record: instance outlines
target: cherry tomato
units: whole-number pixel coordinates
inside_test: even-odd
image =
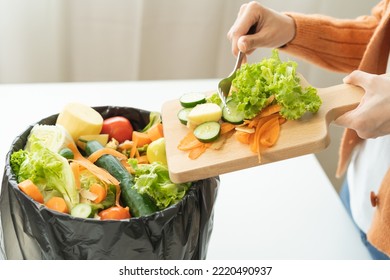
[[[114,138],[120,143],[124,142],[126,140],[131,140],[132,138],[133,129],[132,125],[130,121],[124,117],[120,116],[116,116],[104,120],[103,122],[103,126],[101,132],[101,134],[108,134],[110,141],[113,137]]]
[[[131,218],[130,212],[128,207],[114,206],[111,207],[104,210],[100,211],[98,215],[100,216],[101,220],[118,220]]]

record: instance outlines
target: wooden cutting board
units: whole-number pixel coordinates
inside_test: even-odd
[[[162,119],[164,126],[164,135],[166,142],[166,151],[171,180],[176,183],[192,181],[208,178],[226,173],[312,153],[316,153],[326,148],[330,144],[329,129],[329,124],[339,116],[346,112],[355,108],[359,103],[364,93],[362,88],[350,85],[342,84],[326,88],[317,88],[318,94],[322,100],[322,105],[316,114],[307,113],[300,120],[288,121],[281,126],[280,136],[276,144],[262,152],[260,163],[257,155],[251,151],[249,146],[239,142],[233,137],[229,138],[221,150],[215,150],[209,149],[198,158],[194,160],[188,159],[188,153],[181,151],[177,148],[180,141],[188,132],[188,128],[178,121],[177,114],[181,107],[179,100],[171,100],[163,104],[162,111]],[[306,80],[302,79],[301,86],[308,86]]]

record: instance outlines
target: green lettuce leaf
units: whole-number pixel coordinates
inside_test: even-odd
[[[29,151],[32,143],[31,139],[39,139],[45,147],[54,152],[58,153],[62,149],[66,147],[70,142],[74,142],[67,130],[63,126],[59,125],[46,125],[36,124],[32,129],[29,135],[25,148],[26,151]]]
[[[238,110],[244,112],[245,119],[250,119],[256,116],[267,104],[267,99],[274,94],[276,102],[282,106],[280,114],[287,119],[291,120],[298,119],[308,111],[313,113],[317,112],[322,102],[317,94],[317,90],[310,86],[303,89],[300,84],[300,79],[296,71],[297,67],[297,63],[292,61],[281,62],[278,51],[274,49],[271,57],[267,58],[256,64],[245,64],[238,70],[235,78],[232,82],[232,88],[231,97],[238,105]]]
[[[223,106],[222,100],[220,98],[217,92],[215,92],[213,93],[206,98],[206,102],[211,103],[218,104],[216,105]]]
[[[169,206],[174,204],[181,200],[184,196],[192,183],[188,183],[176,184],[171,181],[169,175],[168,168],[164,165],[158,162],[147,164],[138,165],[133,161],[128,162],[132,165],[135,171],[135,181],[134,188],[141,194],[146,194],[153,199],[160,210],[164,209]]]
[[[35,135],[31,135],[29,141],[30,141],[29,152],[25,151],[24,160],[20,163],[18,172],[16,174],[19,182],[29,179],[33,181],[41,190],[44,194],[49,194],[53,192],[60,193],[67,203],[70,209],[79,202],[79,194],[76,188],[74,177],[68,162],[65,158],[45,147],[43,143]],[[13,160],[16,166],[17,159],[21,159],[21,152],[20,155],[16,154]]]

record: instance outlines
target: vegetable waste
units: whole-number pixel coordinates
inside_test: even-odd
[[[299,119],[302,115],[308,111],[313,113],[317,112],[321,104],[321,99],[317,94],[317,90],[310,86],[302,88],[300,84],[300,79],[297,73],[297,63],[293,61],[282,62],[280,58],[277,50],[274,49],[270,58],[266,58],[256,64],[245,64],[238,70],[235,78],[232,82],[232,90],[229,97],[236,102],[238,110],[244,112],[245,118],[248,119],[254,118],[262,109],[269,105],[267,100],[274,95],[274,102],[280,105],[280,115],[289,120]]]
[[[87,120],[80,119],[82,114],[78,114],[69,103],[59,115],[61,124],[49,125],[35,125],[31,130],[24,148],[12,153],[10,159],[11,168],[17,179],[19,189],[37,203],[47,207],[54,211],[80,218],[90,218],[103,220],[110,219],[128,219],[132,217],[144,216],[166,208],[180,201],[184,196],[191,186],[191,182],[184,184],[175,184],[170,181],[165,151],[165,145],[161,115],[157,112],[151,112],[149,122],[146,126],[138,130],[133,129],[131,122],[122,116],[111,117],[104,128],[97,112],[92,108],[82,104],[77,104],[76,108],[82,108],[87,113]],[[118,119],[121,124],[126,124],[126,137],[115,137],[115,126],[110,128]],[[154,153],[153,160],[149,161],[147,154],[149,145]],[[77,127],[77,123],[69,121],[76,119],[83,125]],[[101,126],[100,133],[96,129]],[[72,133],[68,132],[68,126]]]
[[[189,130],[188,134],[179,142],[178,149],[188,153],[189,158],[195,159],[202,155],[208,148],[221,149],[226,140],[234,134],[236,140],[244,144],[249,145],[251,150],[258,155],[259,161],[261,163],[261,152],[265,149],[271,147],[277,143],[281,129],[281,125],[287,121],[300,119],[307,112],[315,114],[319,109],[322,103],[316,89],[310,86],[303,88],[300,84],[300,78],[297,72],[297,63],[293,61],[284,62],[280,59],[278,50],[274,49],[270,58],[266,58],[255,64],[245,64],[237,71],[236,76],[232,82],[232,87],[227,99],[227,104],[232,107],[226,111],[217,93],[213,93],[205,98],[207,103],[215,104],[222,108],[222,116],[217,120],[213,119],[221,124],[221,132],[218,137],[210,137],[211,143],[204,143],[203,137],[197,136],[197,128],[208,121],[207,117],[210,113],[201,109],[205,104],[196,105],[191,109],[182,107],[179,112],[186,110],[196,111],[198,122],[192,122],[188,125],[182,115],[178,113],[178,119],[182,124],[186,124]],[[188,121],[192,111],[186,111]]]

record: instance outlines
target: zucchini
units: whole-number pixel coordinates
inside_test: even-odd
[[[209,121],[211,122],[206,122],[199,125],[195,128],[193,132],[195,136],[199,141],[207,143],[207,142],[211,142],[215,140],[219,137],[220,133],[221,127],[219,123],[214,121]]]
[[[232,99],[228,101],[222,111],[222,120],[234,124],[240,124],[244,122],[244,112],[238,111],[237,108],[237,103],[233,100]]]
[[[194,93],[189,93],[183,94],[180,98],[180,103],[182,106],[183,107],[188,108],[192,108],[199,104],[207,103],[206,102],[206,96],[204,93],[192,92]]]
[[[120,182],[121,194],[121,199],[124,205],[130,207],[130,212],[133,217],[145,216],[156,212],[158,208],[149,196],[139,194],[133,187],[134,183],[133,180],[133,176],[131,175],[117,158],[111,155],[103,155],[94,163],[98,166],[106,170],[114,177]],[[98,150],[104,147],[97,141],[93,140],[86,143],[85,151],[87,156]]]

